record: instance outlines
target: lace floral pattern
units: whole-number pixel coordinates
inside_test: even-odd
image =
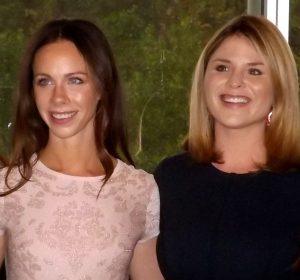
[[[123,280],[128,279],[128,268],[136,243],[158,236],[159,212],[159,203],[158,190],[154,181],[153,176],[119,161],[111,178],[102,189],[98,200],[97,195],[102,183],[102,177],[78,177],[61,174],[49,169],[40,162],[36,164],[31,181],[16,192],[0,199],[0,232],[6,231],[8,238],[7,268],[10,280],[38,280],[42,279],[51,280],[72,280],[76,279],[83,280],[106,279]],[[3,174],[2,170],[1,175],[1,188],[4,189]]]

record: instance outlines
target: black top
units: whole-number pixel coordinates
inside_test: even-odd
[[[160,188],[161,204],[161,232],[158,239],[157,251],[160,268],[166,280],[186,279],[213,280],[221,280],[300,279],[300,274],[292,268],[298,256],[300,261],[300,172],[290,172],[279,174],[266,171],[243,174],[226,173],[217,169],[212,165],[205,165],[197,163],[186,154],[182,154],[165,160],[159,165],[155,173],[155,178]]]

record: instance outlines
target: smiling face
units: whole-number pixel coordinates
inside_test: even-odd
[[[215,129],[225,128],[228,129],[233,129],[257,126],[264,129],[267,116],[272,107],[274,95],[270,69],[263,55],[259,53],[249,39],[242,35],[234,35],[225,39],[209,59],[204,79],[204,86],[205,98],[208,110],[214,120],[214,125]]]
[[[37,107],[42,118],[49,128],[49,139],[54,137],[64,139],[76,136],[80,139],[85,135],[89,137],[94,137],[94,125],[93,125],[97,104],[100,99],[100,95],[96,92],[93,79],[86,62],[83,57],[72,42],[65,40],[61,40],[56,42],[45,45],[39,50],[35,56],[33,67],[34,80],[33,81],[33,89]]]

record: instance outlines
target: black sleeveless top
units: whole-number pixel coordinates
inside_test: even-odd
[[[221,280],[300,279],[299,270],[293,268],[298,257],[300,270],[300,172],[289,172],[280,174],[266,171],[256,173],[238,174],[221,172],[212,165],[200,164],[191,159],[186,153],[164,160],[155,171],[155,178],[160,188],[161,206],[161,215],[160,234],[158,238],[157,251],[160,268],[166,280],[183,280],[187,279],[212,280]]]

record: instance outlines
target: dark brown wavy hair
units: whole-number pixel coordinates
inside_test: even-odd
[[[13,123],[11,150],[7,162],[4,164],[7,169],[5,178],[5,182],[9,190],[4,193],[0,194],[2,196],[13,192],[23,186],[32,177],[32,168],[36,161],[32,162],[32,158],[33,154],[37,154],[37,161],[39,153],[47,144],[49,135],[47,126],[40,116],[35,101],[33,91],[33,61],[38,50],[45,45],[61,40],[67,40],[73,43],[84,58],[87,63],[94,78],[96,88],[101,94],[101,100],[97,106],[97,113],[95,117],[95,136],[98,156],[105,170],[105,175],[103,184],[105,184],[110,177],[114,168],[111,156],[120,159],[120,152],[127,162],[134,165],[133,161],[128,148],[127,136],[123,113],[123,92],[121,86],[120,80],[111,48],[105,36],[99,28],[94,24],[88,21],[76,19],[72,20],[66,19],[60,19],[48,22],[40,28],[30,41],[24,54],[20,69],[19,86],[17,91],[15,117]],[[9,176],[14,168],[18,168],[21,179],[16,185],[10,186],[8,182]]]

